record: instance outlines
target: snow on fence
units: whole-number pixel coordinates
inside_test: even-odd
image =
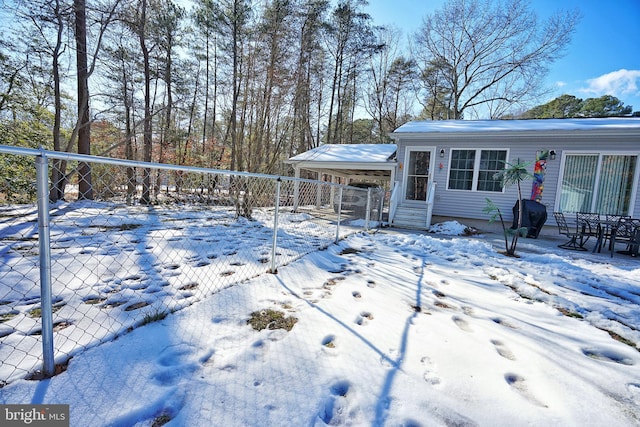
[[[102,343],[189,305],[233,284],[278,268],[308,253],[325,247],[349,234],[381,224],[384,198],[370,190],[348,187],[350,200],[359,199],[359,205],[351,203],[348,211],[342,209],[343,186],[318,181],[172,165],[139,162],[5,146],[0,146],[0,156],[4,166],[16,164],[15,179],[23,184],[19,188],[8,178],[0,190],[0,388],[17,378],[47,378],[63,368],[68,360],[83,349]],[[78,164],[91,166],[92,200],[78,201]],[[49,202],[52,178],[64,175],[57,167],[65,162],[64,201]]]

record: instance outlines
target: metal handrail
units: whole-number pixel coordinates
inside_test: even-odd
[[[38,149],[4,145],[0,145],[0,154],[6,154],[38,157],[41,156],[45,158],[88,163],[97,163],[139,168],[158,169],[187,172],[254,177],[258,178],[279,179],[285,181],[317,183],[317,180],[284,176],[257,173],[207,168],[181,165],[162,163],[158,163],[99,156],[47,150],[42,148]],[[344,187],[343,184],[322,181],[324,185],[335,187]]]
[[[437,184],[435,181],[431,181],[428,189],[426,201],[427,206],[426,229],[430,228],[433,207],[435,195],[436,185]]]

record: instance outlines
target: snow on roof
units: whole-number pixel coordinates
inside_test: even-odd
[[[313,149],[297,155],[289,159],[288,163],[303,162],[313,161],[314,162],[343,162],[366,163],[384,163],[389,161],[394,155],[397,149],[396,144],[325,144]]]
[[[404,124],[394,131],[394,134],[403,133],[460,132],[485,132],[508,131],[563,131],[607,129],[631,129],[640,130],[640,118],[586,118],[582,119],[542,119],[520,120],[454,120],[432,121],[415,121]]]

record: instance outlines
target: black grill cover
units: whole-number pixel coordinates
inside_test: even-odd
[[[546,206],[534,200],[523,200],[523,213],[521,226],[528,228],[527,237],[537,238],[547,218]],[[512,229],[517,229],[519,204],[517,201],[513,208],[513,222]]]

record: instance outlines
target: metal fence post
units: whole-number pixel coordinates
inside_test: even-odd
[[[40,270],[41,311],[43,358],[43,374],[47,377],[53,376],[55,372],[55,366],[53,340],[52,297],[51,268],[50,237],[49,194],[48,169],[48,160],[46,156],[42,155],[36,157],[37,196],[38,214],[39,257]]]
[[[369,231],[370,225],[370,216],[372,201],[372,187],[367,188],[367,198],[365,214],[365,230]]]
[[[270,272],[277,275],[276,258],[278,228],[279,206],[280,200],[281,180],[280,176],[276,181],[276,191],[274,207],[275,206],[274,214],[273,237],[271,259],[271,267]]]
[[[341,185],[338,189],[338,198],[337,217],[335,243],[338,243],[340,236],[340,226],[341,218],[342,198],[343,188]]]

